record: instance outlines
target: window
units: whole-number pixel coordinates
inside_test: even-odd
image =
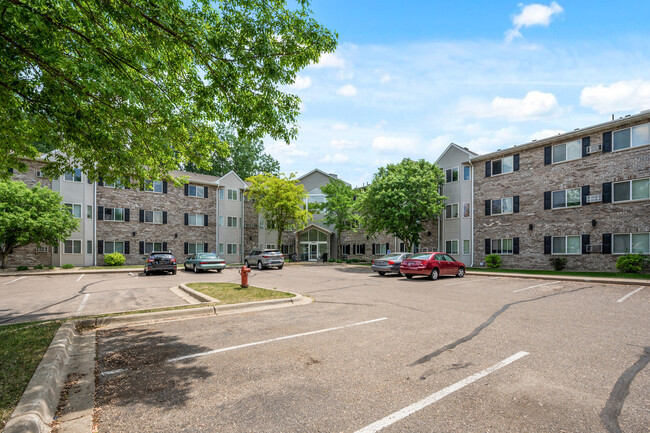
[[[144,214],[144,223],[162,224],[163,220],[163,212],[161,211],[145,211]]]
[[[73,216],[75,218],[81,218],[81,204],[73,204],[65,203],[65,205]]]
[[[124,221],[124,209],[122,208],[104,208],[104,220],[109,221]]]
[[[87,219],[93,219],[93,207],[90,205],[88,205],[87,208]]]
[[[552,147],[552,163],[556,163],[561,162],[578,159],[582,158],[582,140],[576,140],[570,142],[558,145]]]
[[[267,244],[266,247],[266,249],[276,249],[275,244]]]
[[[374,244],[373,248],[375,252],[376,255],[385,255],[387,252],[386,243],[382,244],[376,243],[378,244]]]
[[[53,247],[52,245],[52,253],[54,254],[58,254],[59,252],[59,247],[58,245],[54,245]]]
[[[471,180],[471,167],[467,165],[464,165],[463,168],[463,181],[467,181]]]
[[[613,132],[613,151],[650,144],[650,123],[648,123]]]
[[[153,251],[162,251],[163,249],[162,242],[145,242],[144,245],[144,253],[147,254],[151,253]]]
[[[613,254],[627,254],[631,253],[636,254],[650,254],[650,233],[633,233],[629,234],[613,234]]]
[[[116,252],[123,254],[124,254],[124,242],[112,241],[105,241],[104,244],[104,254],[108,254]]]
[[[237,217],[233,217],[229,216],[227,218],[227,226],[230,227],[237,227]]]
[[[463,255],[469,255],[471,252],[470,244],[470,240],[463,240]]]
[[[69,173],[64,174],[64,179],[65,181],[78,182],[82,182],[82,178],[81,171],[80,169],[73,169],[73,171]]]
[[[219,200],[224,200],[224,191],[223,189],[219,189]]]
[[[492,208],[491,213],[492,215],[509,214],[513,213],[513,197],[506,198],[493,200],[492,201]]]
[[[321,205],[325,203],[326,203],[326,196],[323,194],[317,193],[319,194],[313,194],[313,193],[308,195],[306,199],[307,205],[307,209],[308,211],[311,207],[311,210],[318,210]]]
[[[37,245],[36,252],[48,252],[48,247],[46,246],[38,246]]]
[[[163,182],[158,180],[154,181],[150,180],[146,180],[145,183],[145,191],[148,191],[158,193],[163,193]]]
[[[219,245],[219,254],[224,254],[224,245],[225,244],[221,243]]]
[[[237,190],[229,189],[227,191],[228,196],[228,200],[234,200],[234,201],[238,200],[238,192]]]
[[[283,245],[282,248],[282,253],[286,255],[294,254],[295,252],[295,245],[293,244],[289,244],[291,245]],[[348,248],[349,250],[349,246],[348,244]],[[343,248],[344,250],[346,249],[344,248]]]
[[[227,254],[229,254],[233,255],[237,254],[237,244],[227,244]]]
[[[450,205],[446,205],[445,208],[445,218],[448,219],[454,218],[458,218],[458,204],[454,204]]]
[[[492,245],[492,249],[491,253],[494,254],[505,254],[503,255],[513,254],[513,239],[492,239],[491,241]]]
[[[90,240],[87,241],[86,254],[90,254],[89,255],[93,253],[93,242]]]
[[[188,196],[200,198],[204,198],[204,189],[202,186],[188,185]]]
[[[552,209],[572,207],[577,207],[581,205],[581,188],[574,188],[570,189],[557,191],[552,192]]]
[[[106,187],[113,188],[124,189],[124,186],[122,182],[121,181],[117,181],[114,183],[105,183],[102,185]]]
[[[64,243],[64,254],[81,254],[81,240],[65,240]]]
[[[224,216],[219,216],[219,226],[224,226]]]
[[[508,156],[510,157],[505,157],[501,159],[492,161],[492,167],[491,174],[494,175],[504,174],[513,172],[514,166],[514,161],[513,156]]]
[[[580,236],[564,236],[560,237],[552,237],[552,254],[581,254],[581,240]]]
[[[459,241],[457,240],[449,240],[445,242],[446,249],[446,253],[451,254],[458,254]]]
[[[454,167],[456,168],[447,169],[446,172],[446,183],[449,183],[458,181],[459,172],[458,167]]]
[[[205,224],[205,220],[204,215],[198,214],[188,214],[188,225],[191,226],[204,226]]]
[[[355,244],[354,247],[354,252],[353,254],[357,255],[361,255],[365,254],[365,244]]]
[[[613,186],[614,195],[613,200],[615,202],[641,200],[650,198],[650,177],[645,179],[641,179],[621,182],[614,183]]]
[[[463,217],[465,218],[469,218],[470,216],[470,208],[471,210],[470,204],[468,201],[467,203],[463,203]]]

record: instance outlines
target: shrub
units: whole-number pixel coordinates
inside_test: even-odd
[[[339,259],[335,261],[337,262],[335,263],[341,263],[344,261]]]
[[[616,262],[616,267],[620,272],[629,273],[639,273],[642,271],[644,263],[646,259],[642,255],[638,254],[626,254],[618,258]]]
[[[485,257],[485,259],[487,267],[495,269],[500,267],[502,263],[501,258],[499,255],[495,254],[490,254]]]
[[[107,266],[120,266],[124,264],[125,262],[125,258],[121,253],[117,252],[113,253],[107,254],[104,257],[104,261]]]
[[[25,271],[29,269],[29,268],[30,267],[22,265],[24,266],[19,266],[17,267],[17,271]]]
[[[550,263],[556,271],[561,271],[566,268],[568,260],[564,257],[551,257],[549,260]]]
[[[74,265],[72,264],[65,264],[60,267],[63,269],[70,269],[74,268]]]
[[[42,265],[37,265],[32,267],[34,268],[32,269],[39,270],[44,268],[44,266]]]
[[[328,260],[328,262],[333,263],[335,262],[335,259],[331,258]]]
[[[50,265],[49,267],[48,265],[48,269],[50,270],[54,270],[55,268],[55,267]]]

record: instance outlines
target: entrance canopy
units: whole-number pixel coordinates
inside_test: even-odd
[[[312,224],[307,227],[301,232],[298,235],[300,258],[301,261],[318,261],[323,258],[323,254],[327,254],[329,251],[329,240],[331,233],[330,231],[321,227]]]

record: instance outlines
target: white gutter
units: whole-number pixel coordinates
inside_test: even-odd
[[[245,208],[244,203],[244,199],[243,190],[244,189],[240,190],[241,212],[242,218],[241,216],[240,227],[241,234],[240,239],[240,251],[239,256],[240,254],[240,263],[243,263],[244,257],[244,234],[245,236],[244,225],[245,218],[244,211]]]
[[[97,194],[96,196],[97,188],[97,182],[93,182],[93,242],[92,240],[93,246],[93,266],[97,266],[97,250],[96,233],[97,225],[96,227],[97,221]]]
[[[216,240],[215,251],[218,256],[219,254],[219,232],[220,228],[219,221],[219,191],[220,187],[219,182],[217,179],[216,184],[215,201],[216,215],[216,219],[215,223],[216,227],[215,234],[215,242]]]
[[[471,167],[471,201],[470,210],[471,230],[470,253],[471,257],[470,262],[470,267],[474,267],[474,247],[475,249],[474,240],[474,214],[475,210],[474,207],[474,181],[475,175],[472,162],[469,159],[469,163]]]

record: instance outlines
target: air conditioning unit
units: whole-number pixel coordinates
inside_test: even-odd
[[[602,194],[593,194],[595,195],[590,195],[586,196],[586,202],[588,203],[592,203],[601,202],[602,200]]]
[[[592,253],[601,253],[602,251],[602,245],[600,244],[592,244],[586,246],[586,251]]]
[[[600,144],[596,145],[587,146],[587,150],[586,148],[588,154],[599,152],[603,151],[602,150],[602,145]]]

